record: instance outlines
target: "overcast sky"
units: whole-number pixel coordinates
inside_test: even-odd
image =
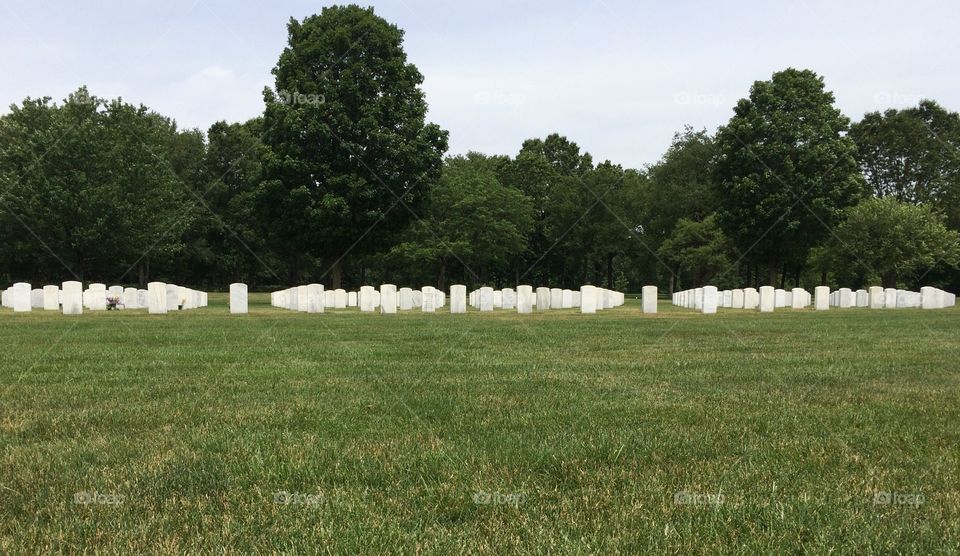
[[[406,52],[426,78],[423,85],[430,108],[429,119],[449,130],[451,151],[515,154],[523,140],[557,131],[577,142],[598,161],[606,159],[634,168],[657,161],[677,130],[687,124],[712,130],[729,118],[735,101],[746,95],[752,82],[788,66],[811,69],[824,76],[841,109],[855,121],[868,111],[915,104],[921,98],[933,98],[952,110],[960,110],[959,32],[960,2],[816,2],[650,2],[613,0],[477,2],[389,0],[372,2],[378,14],[406,31]],[[270,71],[286,41],[286,20],[319,12],[325,2],[232,2],[227,0],[56,2],[37,0],[0,0],[0,102],[3,112],[28,96],[61,98],[84,83],[97,95],[141,103],[176,119],[181,126],[206,128],[216,120],[243,121],[262,112],[262,87],[273,84]]]

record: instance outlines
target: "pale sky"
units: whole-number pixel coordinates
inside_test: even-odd
[[[406,31],[405,50],[423,74],[430,119],[449,131],[451,154],[475,150],[492,154],[515,154],[523,140],[559,131],[601,160],[637,167],[657,161],[675,133],[686,125],[713,130],[728,120],[736,100],[746,95],[752,82],[787,67],[809,68],[824,76],[842,111],[856,121],[867,111],[912,105],[922,98],[933,98],[953,111],[960,110],[959,34],[960,2],[823,1],[769,2],[514,1],[454,2],[416,0],[360,2],[375,7],[377,14]],[[60,98],[85,83],[95,95],[142,103],[188,127],[208,128],[216,120],[243,121],[262,112],[262,88],[273,83],[270,72],[285,44],[287,19],[318,13],[325,3],[296,1],[234,2],[227,0],[107,1],[0,0],[0,103],[3,113],[27,96]]]

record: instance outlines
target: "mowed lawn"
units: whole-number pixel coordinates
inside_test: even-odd
[[[265,294],[253,295],[250,315],[229,316],[226,295],[216,294],[208,308],[163,316],[134,312],[86,313],[80,317],[0,311],[0,553],[89,550],[120,552],[540,553],[657,552],[955,552],[960,550],[960,309],[743,312],[700,315],[661,303],[659,315],[641,315],[638,301],[593,316],[564,311],[522,316],[511,312],[384,316],[339,310],[313,316],[272,309]]]

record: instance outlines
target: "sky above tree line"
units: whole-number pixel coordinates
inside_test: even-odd
[[[952,111],[960,110],[960,79],[955,62],[960,40],[955,30],[960,4],[945,2],[761,2],[515,1],[460,2],[389,0],[361,3],[404,30],[407,55],[426,77],[423,86],[430,108],[428,119],[450,131],[450,153],[515,154],[524,139],[560,132],[578,143],[598,161],[608,159],[632,168],[655,162],[684,125],[712,130],[729,120],[736,100],[746,96],[752,83],[788,66],[811,69],[824,76],[844,113],[856,120],[865,112],[914,105],[922,98],[933,98]],[[326,3],[299,1],[237,3],[226,0],[57,2],[33,0],[0,0],[0,111],[28,96],[61,99],[84,83],[98,96],[142,103],[188,127],[208,128],[215,120],[242,121],[262,114],[262,87],[274,85],[270,72],[286,42],[286,22],[319,12]]]

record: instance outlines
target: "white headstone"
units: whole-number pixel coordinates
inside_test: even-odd
[[[83,310],[82,296],[83,292],[83,287],[81,282],[77,281],[67,281],[62,283],[62,311],[64,315],[77,315],[82,314]]]
[[[878,286],[871,286],[869,289],[869,307],[872,309],[884,309],[885,295],[883,288]]]
[[[504,288],[502,291],[502,309],[512,310],[516,307],[517,301],[517,295],[514,289],[510,288]]]
[[[761,312],[773,312],[776,306],[776,290],[771,286],[761,286],[759,293],[759,307]]]
[[[179,287],[174,284],[166,284],[166,294],[167,298],[166,305],[167,312],[180,310]]]
[[[583,285],[580,290],[581,296],[581,305],[580,309],[582,314],[591,314],[596,313],[598,301],[598,290],[596,286],[590,285]]]
[[[814,291],[815,293],[815,310],[829,310],[829,301],[830,291],[828,286],[817,286]]]
[[[229,298],[230,314],[248,314],[248,286],[243,283],[232,283],[229,287]]]
[[[35,289],[31,289],[30,294],[30,301],[32,309],[43,309],[43,291],[40,287]]]
[[[480,287],[479,294],[479,311],[493,311],[493,291],[492,287]]]
[[[642,286],[642,312],[650,314],[657,313],[657,287],[652,285]]]
[[[897,302],[898,294],[897,296],[898,290],[895,288],[886,288],[884,291],[884,308],[897,308],[898,306]]]
[[[431,286],[424,286],[421,290],[421,312],[435,312],[437,297],[435,288]]]
[[[88,288],[89,292],[89,309],[95,311],[106,310],[106,295],[107,293],[105,284],[99,283],[91,283]]]
[[[526,285],[519,285],[517,288],[517,292],[516,307],[518,314],[528,314],[532,313],[533,304],[535,299],[532,286]]]
[[[781,308],[787,306],[786,299],[786,291],[782,289],[777,288],[774,292],[775,297],[774,306],[776,308]]]
[[[754,310],[758,308],[760,303],[760,297],[759,293],[757,289],[750,287],[752,288],[744,288],[744,304],[743,308],[746,309]]]
[[[928,286],[921,287],[921,305],[922,309],[939,309],[943,307],[942,300],[942,291],[936,288]]]
[[[466,286],[457,284],[450,287],[450,312],[454,314],[461,314],[467,312],[467,293]]]
[[[30,302],[31,293],[30,284],[23,282],[18,282],[13,285],[12,300],[13,310],[18,313],[29,313],[32,308],[32,304]]]
[[[149,314],[163,314],[167,312],[167,288],[165,283],[159,282],[150,282],[147,289],[148,293],[147,306]],[[67,283],[65,283],[65,288]]]
[[[346,309],[348,301],[348,297],[347,292],[343,289],[334,289],[334,308],[339,309]]]
[[[124,289],[123,298],[124,309],[137,309],[141,308],[139,304],[139,299],[138,292],[137,288],[129,287]]]
[[[294,288],[296,292],[297,306],[292,309],[302,312],[309,312],[309,289],[307,285],[299,285]]]
[[[411,288],[404,287],[399,289],[399,310],[409,310],[413,308],[413,292]]]
[[[806,290],[802,288],[793,288],[791,292],[790,301],[790,307],[793,309],[803,309],[806,305]]]
[[[42,308],[45,310],[51,310],[56,311],[60,310],[59,297],[59,287],[55,285],[46,285],[42,290],[42,295],[43,299]]]
[[[731,292],[731,308],[736,309],[744,309],[744,289],[733,289]]]
[[[839,308],[849,308],[855,305],[855,297],[852,290],[848,288],[840,288],[839,293]]]
[[[380,314],[395,314],[397,311],[398,303],[396,286],[392,284],[382,284],[380,287]]]
[[[306,286],[306,312],[313,314],[324,313],[325,297],[324,287],[322,284],[312,283]]]
[[[562,308],[562,289],[558,288],[550,288],[550,307],[556,309]]]
[[[869,307],[869,295],[867,291],[868,290],[860,289],[855,292],[855,303],[856,307]]]
[[[358,296],[358,304],[361,312],[373,312],[375,307],[374,304],[374,299],[375,287],[365,285],[360,288]]]
[[[351,291],[347,293],[347,307],[357,307],[359,303],[358,292]]]
[[[709,285],[702,288],[703,292],[702,311],[703,314],[714,314],[717,312],[718,302],[718,289],[714,286]]]
[[[538,287],[536,290],[536,299],[535,303],[538,311],[543,311],[551,308],[551,292],[549,288],[543,287]]]
[[[107,296],[112,299],[116,300],[118,304],[124,303],[124,296],[123,298],[124,288],[118,285],[114,285],[107,288]]]

